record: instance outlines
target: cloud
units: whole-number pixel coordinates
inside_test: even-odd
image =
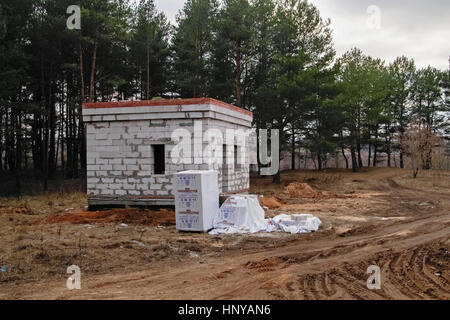
[[[331,19],[337,53],[341,55],[355,46],[361,48],[366,54],[384,59],[389,62],[402,54],[415,59],[417,67],[425,67],[429,65],[442,69],[448,68],[448,61],[450,53],[450,0],[434,0],[430,1],[416,0],[398,0],[394,1],[382,0],[309,0],[320,10],[323,17]],[[367,9],[371,4],[380,8],[380,29],[368,29],[367,22],[369,16]]]

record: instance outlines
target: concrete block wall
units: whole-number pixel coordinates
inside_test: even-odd
[[[193,136],[194,120],[184,119],[182,120],[142,120],[87,123],[87,156],[88,196],[101,198],[118,197],[145,197],[149,198],[168,197],[173,197],[172,177],[174,173],[186,170],[205,170],[214,169],[219,172],[219,186],[222,193],[235,192],[249,189],[249,173],[248,158],[236,169],[234,165],[234,148],[227,148],[228,155],[233,161],[229,164],[194,164],[193,160],[188,164],[173,164],[171,154],[175,144],[171,139],[172,132],[179,128],[186,128]],[[154,168],[155,163],[153,145],[165,144],[166,174],[162,175],[155,175]],[[212,123],[204,120],[203,125],[204,132],[210,128],[220,129],[225,137],[227,128],[234,129],[234,125],[223,123]],[[208,143],[203,140],[202,145],[203,150],[207,147]]]
[[[209,128],[216,128],[222,131],[224,138],[224,142],[227,146],[225,151],[227,159],[223,161],[223,165],[214,165],[213,168],[219,172],[219,187],[222,193],[233,193],[241,191],[248,191],[250,184],[250,177],[249,152],[244,153],[245,157],[241,157],[244,151],[248,150],[248,138],[244,141],[239,141],[234,137],[228,137],[226,134],[227,129],[248,131],[248,127],[235,123],[215,119],[208,119],[206,123]],[[238,161],[237,166],[235,166],[234,151],[234,146],[237,146],[238,152],[237,151]],[[234,140],[229,141],[230,138]]]
[[[170,143],[170,133],[166,121],[156,120],[143,120],[141,121],[96,122],[87,124],[87,158],[88,196],[101,197],[135,197],[139,196],[150,197],[167,196],[172,194],[172,186],[170,176],[164,175],[154,175],[153,145]],[[165,149],[166,157],[168,156],[168,149]],[[171,171],[170,165],[165,168]]]

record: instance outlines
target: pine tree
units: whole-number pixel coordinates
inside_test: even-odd
[[[177,17],[177,21],[178,25],[173,36],[173,44],[172,49],[173,53],[172,62],[173,91],[182,97],[187,98],[206,96],[211,83],[211,48],[213,33],[213,22],[216,18],[218,5],[215,0],[188,0],[182,10]]]
[[[412,92],[412,84],[415,67],[414,60],[406,58],[405,55],[394,60],[394,62],[389,65],[389,69],[392,81],[392,85],[391,89],[392,99],[396,124],[396,131],[399,135],[401,137],[406,130],[410,121],[410,116],[411,112],[410,107],[410,100]],[[397,146],[400,150],[400,167],[404,169],[404,152]],[[401,146],[401,141],[398,142]]]
[[[28,75],[29,67],[29,57],[27,53],[27,41],[29,40],[28,31],[29,31],[27,22],[30,18],[33,10],[32,1],[28,0],[21,0],[12,2],[1,1],[0,6],[0,125],[0,158],[5,158],[0,160],[0,169],[8,170],[14,176],[15,180],[16,193],[21,194],[21,189],[20,172],[24,165],[25,138],[26,134],[22,125],[26,118],[27,107],[29,107],[29,92],[25,87],[30,83],[31,79]]]
[[[142,99],[151,99],[151,97],[156,95],[163,96],[168,90],[168,71],[169,45],[168,38],[170,34],[170,26],[164,14],[157,12],[153,0],[142,0],[135,9],[134,15],[136,19],[131,37],[130,46],[130,54],[132,58],[135,72],[140,76],[135,81],[140,84],[137,91]]]
[[[224,0],[223,6],[220,11],[215,27],[216,33],[212,53],[214,75],[211,87],[212,95],[220,99],[229,101],[240,107],[244,106],[243,103],[243,89],[244,75],[247,70],[247,63],[250,58],[249,54],[250,50],[249,42],[251,38],[252,25],[253,21],[250,3],[246,0]]]
[[[326,106],[330,96],[329,85],[334,82],[333,76],[330,77],[331,66],[335,53],[333,48],[330,21],[322,19],[316,7],[303,0],[296,0],[292,1],[280,1],[276,13],[276,29],[274,38],[275,60],[274,67],[271,71],[271,78],[273,85],[271,93],[273,104],[273,125],[280,129],[280,139],[282,143],[282,148],[286,149],[287,134],[291,131],[293,149],[295,149],[295,128],[300,128],[303,135],[308,135],[310,142],[314,137],[319,138],[320,130],[326,126],[320,122],[327,117],[323,115],[328,110]],[[320,162],[319,169],[322,162],[321,156],[329,150],[328,141],[322,144],[317,153]],[[275,182],[279,182],[279,174],[274,178]]]

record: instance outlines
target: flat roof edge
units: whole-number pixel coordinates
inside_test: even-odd
[[[226,108],[249,116],[253,116],[252,112],[236,106],[211,98],[194,98],[190,99],[179,99],[157,100],[147,100],[131,101],[111,102],[89,103],[83,103],[83,109],[93,109],[116,108],[137,107],[170,106],[197,105],[206,104],[210,104]]]

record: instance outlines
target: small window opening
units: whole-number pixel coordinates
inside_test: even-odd
[[[153,145],[153,149],[154,155],[153,153],[154,159],[154,173],[157,175],[161,175],[165,174],[165,145]]]

